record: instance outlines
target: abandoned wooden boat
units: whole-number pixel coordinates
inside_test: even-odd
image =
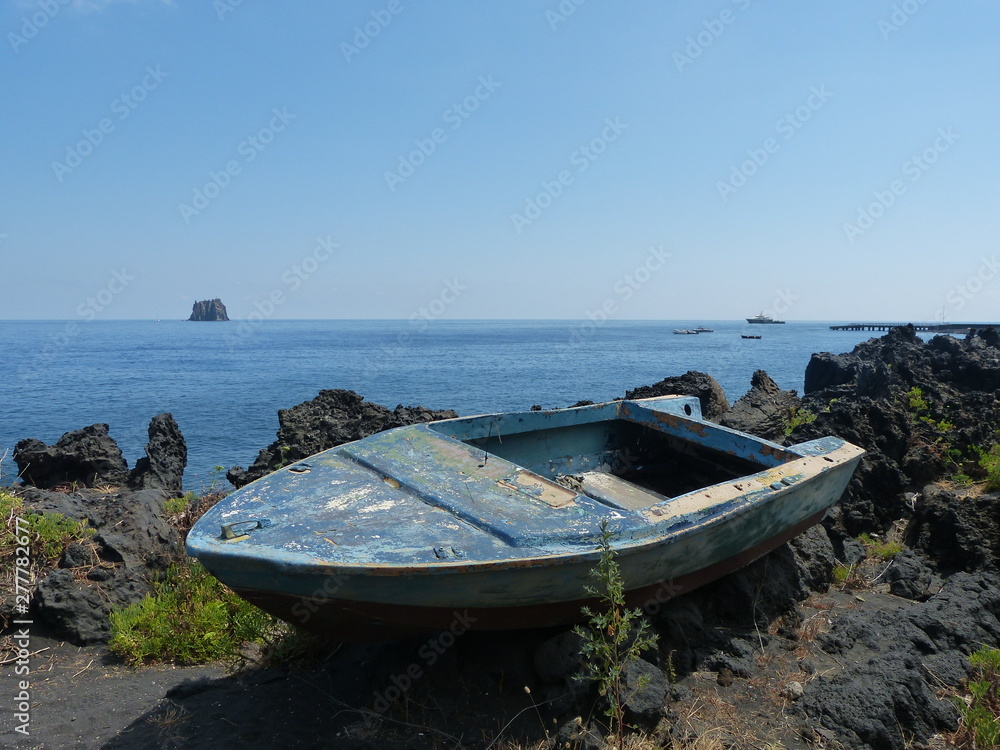
[[[538,627],[579,621],[605,523],[633,604],[661,602],[748,564],[820,520],[842,494],[864,452],[839,438],[828,437],[787,447],[702,420],[698,398],[669,396],[604,403],[567,409],[468,417],[397,428],[314,455],[241,488],[206,513],[187,537],[187,552],[247,600],[291,623],[344,640],[377,641],[451,628],[502,629]]]

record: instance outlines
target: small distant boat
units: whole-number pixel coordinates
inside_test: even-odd
[[[674,329],[673,332],[674,334],[689,335],[695,335],[701,332],[694,329]]]
[[[841,496],[865,452],[837,437],[826,437],[788,447],[703,420],[698,397],[663,396],[552,410],[466,417],[396,428],[339,446],[289,465],[232,493],[206,513],[187,536],[186,551],[242,597],[288,622],[343,640],[386,641],[454,627],[495,630],[543,627],[580,621],[582,605],[596,604],[589,591],[605,535],[617,558],[631,606],[664,601],[749,564],[816,523]]]
[[[785,321],[777,320],[765,315],[761,312],[752,318],[746,318],[747,322],[751,324],[785,324]]]
[[[746,339],[761,339],[761,335],[749,335],[743,334],[745,335],[741,335],[741,338]]]
[[[693,330],[697,333],[709,333],[714,332],[714,329],[713,329],[700,326],[698,327],[691,330]]]

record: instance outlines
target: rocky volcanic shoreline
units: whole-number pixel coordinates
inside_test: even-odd
[[[904,748],[943,747],[959,716],[949,697],[968,675],[968,655],[983,645],[1000,646],[1000,496],[948,480],[955,475],[977,476],[976,452],[1000,442],[1000,339],[992,328],[962,340],[941,336],[922,342],[911,328],[899,328],[843,354],[815,354],[808,365],[803,396],[780,390],[764,371],[754,373],[750,390],[732,406],[711,376],[692,372],[627,392],[633,398],[675,393],[700,397],[705,418],[790,445],[833,433],[868,451],[844,496],[822,523],[740,572],[648,612],[660,638],[659,648],[629,668],[629,680],[640,687],[628,703],[629,719],[667,747]],[[186,453],[180,430],[169,415],[157,415],[150,425],[147,456],[130,471],[102,425],[66,434],[54,447],[23,439],[13,455],[24,483],[13,489],[28,507],[86,520],[96,530],[90,545],[73,544],[37,584],[30,613],[42,642],[61,655],[36,693],[38,730],[25,747],[152,747],[493,747],[497,736],[564,747],[600,747],[594,692],[572,679],[579,666],[575,636],[561,630],[467,634],[430,662],[426,639],[374,646],[341,645],[327,658],[301,669],[249,668],[221,677],[217,669],[124,671],[104,649],[109,608],[140,600],[151,580],[182,552],[182,540],[163,512],[163,501],[179,494]],[[351,391],[327,390],[311,401],[280,412],[277,438],[247,470],[234,466],[226,476],[238,487],[286,463],[390,427],[456,416],[454,412],[370,404]],[[70,710],[59,698],[67,689],[100,698],[88,712],[126,705],[142,715],[122,716],[85,736],[70,720],[45,713]],[[882,559],[857,540],[861,536],[898,545],[899,553]],[[81,653],[97,663],[104,681],[73,674]],[[13,598],[1,591],[0,619],[12,633]],[[0,743],[13,745],[20,737],[2,725]],[[15,687],[4,672],[0,684],[5,696]],[[146,696],[144,705],[127,701],[124,692]]]

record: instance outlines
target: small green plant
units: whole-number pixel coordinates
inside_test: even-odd
[[[189,507],[197,498],[193,492],[189,492],[182,496],[175,498],[171,498],[165,501],[163,507],[164,512],[168,515],[180,515],[187,511]]]
[[[919,417],[928,414],[930,410],[930,406],[924,397],[922,389],[918,387],[913,387],[906,393],[909,411],[915,416]]]
[[[214,466],[210,476],[210,482],[207,488],[202,485],[201,495],[207,495],[219,491],[219,485],[224,477],[225,468],[221,465]]]
[[[878,558],[884,561],[890,560],[903,551],[903,544],[896,542],[892,542],[879,540],[866,533],[862,533],[857,540],[864,545],[869,556]]]
[[[838,584],[844,584],[850,576],[852,572],[852,567],[839,562],[833,569],[833,581]]]
[[[573,631],[581,638],[582,678],[596,681],[599,693],[606,698],[609,704],[605,712],[610,721],[611,735],[617,739],[619,747],[623,747],[625,725],[624,714],[626,701],[625,668],[632,661],[638,659],[643,652],[656,646],[657,635],[651,632],[641,609],[630,609],[626,606],[624,583],[619,567],[610,543],[611,535],[605,520],[601,528],[600,558],[597,567],[590,573],[599,581],[600,587],[587,586],[587,592],[601,600],[600,608],[583,607],[582,612],[588,619],[588,626],[576,626]]]
[[[262,641],[277,627],[274,619],[242,599],[222,584],[197,562],[186,559],[169,567],[163,580],[154,584],[152,593],[136,604],[112,611],[110,616],[111,632],[109,647],[131,665],[165,662],[181,664],[197,664],[220,659],[236,659],[243,644]]]
[[[86,520],[76,521],[62,514],[53,512],[36,512],[25,509],[20,498],[7,492],[0,492],[0,517],[3,523],[3,534],[0,538],[0,551],[6,559],[12,554],[15,546],[16,519],[21,518],[21,533],[27,532],[32,561],[37,564],[56,565],[68,545],[73,542],[82,541],[94,533],[94,529],[90,528]]]
[[[1000,445],[995,445],[987,452],[983,452],[979,459],[979,465],[986,473],[986,489],[991,492],[1000,491]]]
[[[274,468],[277,469],[283,468],[289,464],[288,455],[292,447],[285,445],[283,445],[278,447],[278,461]]]
[[[790,415],[784,431],[785,436],[790,435],[798,427],[805,424],[809,424],[816,421],[817,415],[806,409],[801,409],[797,407],[792,407]]]
[[[976,750],[992,750],[1000,747],[1000,649],[984,646],[968,657],[974,675],[966,682],[967,695],[963,697],[955,696],[954,701],[960,715],[960,725],[952,738],[956,747],[969,748]]]

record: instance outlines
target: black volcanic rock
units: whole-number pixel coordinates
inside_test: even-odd
[[[880,608],[860,609],[842,614],[828,633],[819,637],[820,646],[844,665],[836,674],[809,682],[799,709],[812,720],[833,731],[848,748],[904,750],[914,738],[924,740],[934,733],[954,730],[959,716],[952,702],[934,693],[938,684],[957,685],[966,675],[966,656],[984,643],[995,643],[1000,634],[1000,583],[995,574],[972,575],[964,572],[951,577],[941,591],[925,602],[900,606],[893,611]]]
[[[722,416],[719,423],[724,426],[773,440],[783,436],[786,427],[801,403],[794,390],[782,391],[768,374],[762,370],[758,370],[753,373],[751,381],[751,389],[734,404],[733,408]]]
[[[148,581],[159,576],[182,550],[182,536],[165,516],[162,506],[168,494],[158,490],[116,491],[85,489],[67,493],[20,486],[16,491],[28,510],[38,513],[58,513],[75,520],[84,521],[93,532],[80,542],[69,545],[60,560],[59,567],[41,580],[33,597],[32,608],[36,620],[50,626],[58,636],[79,646],[107,641],[109,633],[109,613],[111,608],[137,602],[149,591]]]
[[[145,448],[146,456],[138,459],[134,469],[130,472],[128,482],[133,489],[160,489],[179,496],[182,492],[182,481],[184,469],[187,463],[187,450],[184,438],[176,422],[170,413],[161,413],[152,419],[148,428],[149,441]]]
[[[995,571],[1000,569],[1000,495],[994,493],[978,495],[931,486],[925,489],[916,504],[906,532],[908,544],[936,561],[939,570],[946,575],[959,571]]]
[[[400,426],[457,417],[457,413],[451,410],[433,411],[420,406],[412,407],[397,406],[394,410],[369,402],[352,390],[322,390],[316,398],[288,409],[278,410],[279,426],[276,441],[258,453],[258,457],[247,471],[238,466],[230,469],[226,476],[235,487],[241,487],[283,466],[344,443],[360,439],[381,431]]]
[[[709,420],[716,420],[730,408],[724,390],[712,376],[696,371],[689,371],[683,375],[666,378],[653,385],[640,387],[626,392],[626,399],[636,399],[649,398],[667,395],[680,395],[697,396],[700,400],[703,417]]]
[[[230,320],[225,306],[219,298],[195,302],[193,308],[189,321],[226,321]]]
[[[814,354],[809,366],[803,406],[818,417],[814,422],[797,426],[788,442],[798,442],[835,434],[868,451],[840,503],[832,509],[828,523],[854,536],[863,532],[884,532],[895,521],[913,513],[904,493],[920,491],[930,481],[967,468],[955,462],[995,443],[1000,425],[1000,352],[990,335],[965,337],[937,336],[926,342],[919,338],[911,325],[892,329],[885,336],[863,342],[846,355]]]
[[[836,355],[829,352],[820,352],[812,355],[805,371],[804,382],[804,393],[808,394],[819,391],[831,386],[840,385],[850,382],[856,376],[856,363],[847,355]]]
[[[110,436],[108,424],[97,424],[65,434],[51,447],[36,439],[23,439],[16,444],[13,455],[13,459],[18,468],[18,474],[23,482],[44,489],[75,483],[87,487],[124,484],[127,476],[127,464],[117,444]]]

